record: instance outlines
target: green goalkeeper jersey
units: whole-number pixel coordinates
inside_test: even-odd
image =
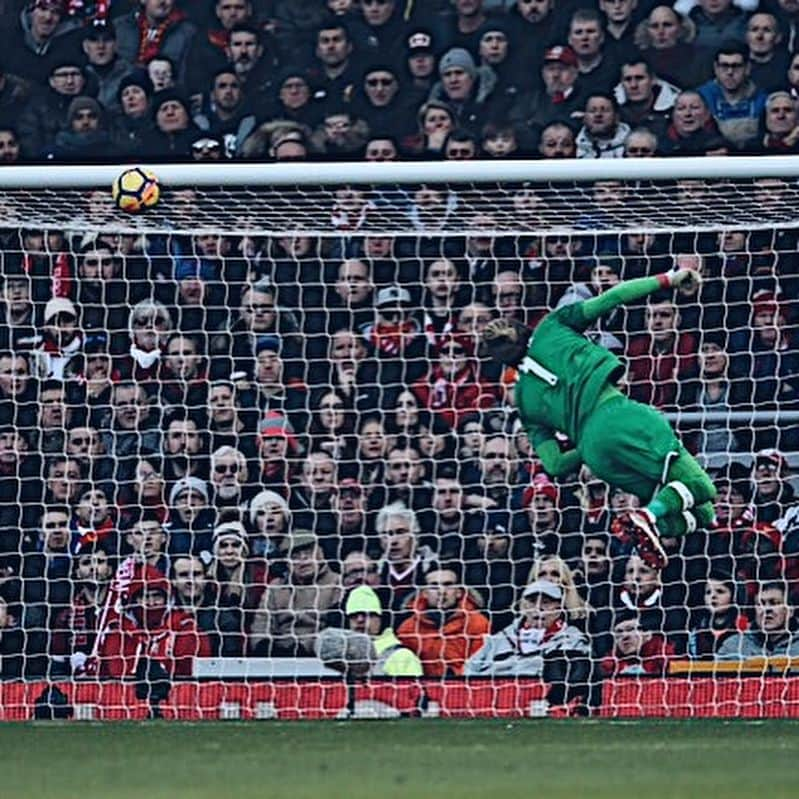
[[[660,290],[661,284],[656,276],[627,281],[592,299],[566,306],[549,313],[536,328],[531,338],[526,356],[518,366],[519,376],[515,391],[515,401],[523,424],[532,443],[548,471],[556,476],[567,473],[579,463],[579,445],[584,424],[597,405],[601,394],[617,382],[625,367],[615,355],[590,341],[582,333],[597,320],[621,304],[632,302]],[[555,451],[560,449],[554,438],[556,432],[565,433],[577,448],[572,459],[555,458]]]

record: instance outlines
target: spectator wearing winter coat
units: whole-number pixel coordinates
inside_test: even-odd
[[[145,71],[139,69],[123,78],[120,82],[116,97],[116,103],[119,109],[111,118],[110,131],[115,148],[123,154],[133,155],[143,152],[144,141],[154,127],[150,105],[150,101],[154,92],[152,82]]]
[[[44,83],[48,77],[50,64],[74,49],[76,35],[80,37],[81,20],[76,16],[66,15],[66,4],[60,0],[36,0],[29,4],[12,4],[17,8],[22,8],[17,19],[5,26],[1,40],[4,64],[13,65],[13,74],[38,83]]]
[[[62,162],[88,162],[115,157],[113,143],[106,126],[103,112],[99,103],[93,97],[79,96],[72,100],[67,109],[65,129],[58,132],[53,140],[46,145],[42,154],[45,159]]]
[[[726,639],[715,656],[720,660],[743,660],[754,657],[788,656],[794,658],[799,658],[799,633],[794,609],[789,602],[787,585],[780,581],[762,583],[756,597],[755,608],[755,625],[751,630],[739,633]]]
[[[117,102],[117,97],[122,80],[135,69],[131,63],[119,57],[114,26],[103,22],[96,22],[86,28],[82,44],[82,48],[87,60],[86,75],[97,84],[97,99],[101,106],[109,112]]]
[[[481,130],[484,124],[498,111],[496,107],[498,103],[494,98],[494,91],[497,81],[496,75],[490,67],[485,66],[477,67],[471,54],[462,48],[453,48],[444,54],[439,63],[439,73],[440,81],[433,85],[428,101],[443,101],[454,111],[456,126],[477,133]]]
[[[172,89],[164,89],[153,96],[151,108],[155,124],[154,128],[145,135],[142,146],[144,154],[152,158],[185,160],[191,158],[191,144],[198,138],[201,131],[192,120],[188,101],[179,91]]]
[[[671,110],[680,92],[677,87],[657,76],[645,59],[634,55],[628,58],[621,66],[621,80],[614,90],[614,96],[619,104],[621,120],[632,128],[645,127],[657,135],[662,135],[670,122]]]
[[[423,673],[422,663],[417,655],[401,643],[391,626],[385,623],[383,609],[378,595],[375,590],[367,585],[360,585],[351,591],[345,603],[345,613],[349,630],[353,632],[366,634],[370,636],[376,657],[370,668],[369,676],[404,677],[421,677]]]
[[[397,634],[401,642],[420,657],[426,676],[440,677],[450,675],[463,675],[465,662],[483,645],[485,636],[490,633],[490,623],[486,616],[479,610],[474,598],[466,591],[461,582],[459,565],[455,563],[433,567],[425,576],[425,586],[411,603],[413,614],[398,627]]]
[[[157,56],[168,58],[177,68],[176,78],[181,82],[184,76],[186,56],[196,32],[195,25],[188,20],[185,12],[177,7],[175,0],[139,0],[139,8],[122,17],[118,17],[114,20],[119,56],[130,63],[139,66],[145,66]]]
[[[577,158],[621,158],[624,154],[624,143],[631,130],[628,124],[620,120],[618,106],[612,95],[600,94],[590,94],[585,105],[584,123],[576,138]]]
[[[579,673],[585,681],[589,671],[590,645],[586,635],[566,621],[563,589],[551,581],[542,579],[530,583],[523,591],[519,602],[517,618],[502,630],[489,637],[482,648],[466,662],[464,676],[547,677],[552,664],[559,660],[576,677]]]
[[[749,629],[749,622],[746,616],[741,613],[736,602],[736,582],[729,573],[714,571],[709,576],[706,582],[704,591],[705,605],[695,616],[689,637],[688,651],[690,658],[713,658],[728,639]]]
[[[314,655],[315,640],[318,633],[328,625],[328,613],[341,602],[341,589],[339,576],[331,570],[323,557],[315,535],[307,531],[296,530],[284,541],[283,554],[288,558],[288,571],[285,577],[277,578],[268,586],[252,623],[249,645],[252,654],[259,655],[308,657]]]
[[[65,56],[51,63],[47,79],[47,89],[36,94],[20,113],[16,124],[23,155],[30,159],[39,158],[47,143],[54,141],[57,134],[67,128],[67,118],[68,110],[73,99],[87,92],[87,81],[82,65],[82,60],[77,56]]]

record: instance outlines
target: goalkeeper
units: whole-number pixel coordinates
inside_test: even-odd
[[[630,514],[628,524],[641,558],[653,568],[663,568],[668,561],[659,536],[680,536],[710,524],[714,519],[715,488],[710,478],[679,441],[665,417],[652,408],[629,399],[615,386],[625,369],[615,355],[586,339],[582,333],[599,319],[621,304],[632,303],[654,293],[699,278],[698,274],[685,268],[663,274],[626,281],[591,299],[563,307],[548,314],[533,332],[514,320],[494,319],[483,332],[483,343],[493,358],[517,368],[519,375],[514,398],[527,433],[546,471],[555,478],[571,473],[583,462],[603,481],[636,495],[647,506]],[[566,434],[575,447],[564,452],[556,439],[556,431]]]

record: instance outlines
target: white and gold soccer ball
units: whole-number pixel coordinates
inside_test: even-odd
[[[112,197],[115,204],[119,209],[128,213],[140,213],[155,206],[159,202],[161,191],[159,181],[155,174],[141,167],[136,167],[124,170],[114,181],[112,187]]]

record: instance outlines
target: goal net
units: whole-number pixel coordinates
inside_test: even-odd
[[[419,715],[696,715],[795,716],[799,710],[799,634],[794,613],[799,575],[799,506],[794,475],[799,463],[799,186],[794,159],[706,159],[633,162],[162,166],[160,205],[139,216],[116,211],[108,188],[118,168],[8,168],[0,181],[0,719],[75,715],[80,718],[272,718]],[[479,335],[494,317],[510,318],[533,328],[552,310],[600,295],[621,281],[661,274],[676,266],[700,272],[704,281],[615,309],[585,333],[624,365],[621,390],[666,414],[686,447],[709,472],[717,489],[716,522],[683,537],[663,539],[670,562],[659,574],[639,557],[626,518],[641,501],[602,482],[584,466],[556,481],[542,469],[514,404],[515,373],[486,357]]]

